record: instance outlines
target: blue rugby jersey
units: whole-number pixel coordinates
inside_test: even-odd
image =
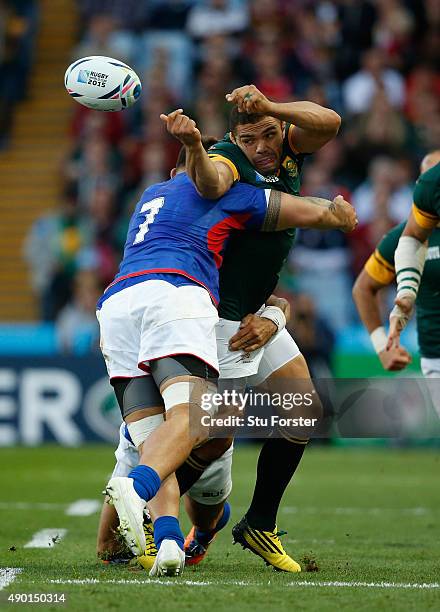
[[[221,198],[215,201],[200,197],[186,173],[180,173],[174,179],[152,186],[145,191],[136,207],[130,222],[122,262],[115,278],[98,301],[98,308],[111,295],[127,287],[150,278],[163,279],[178,285],[192,283],[197,284],[207,289],[215,303],[219,301],[218,282],[218,271],[222,261],[222,254],[232,229],[260,229],[264,221],[267,207],[265,191],[243,183],[237,183]]]

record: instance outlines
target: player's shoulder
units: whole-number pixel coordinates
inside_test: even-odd
[[[209,148],[208,154],[211,158],[215,158],[217,156],[224,156],[234,161],[239,161],[243,154],[240,149],[231,139],[229,133],[227,133],[222,140],[220,140]]]
[[[440,184],[440,162],[439,162],[422,174],[420,176],[417,182],[426,183],[435,183]]]
[[[284,128],[283,148],[285,153],[295,160],[297,163],[301,163],[307,155],[298,151],[295,146],[294,139],[294,124],[286,122]]]
[[[415,190],[415,194],[419,194],[423,193],[427,195],[433,194],[435,192],[440,188],[440,162],[419,176],[416,182]]]
[[[238,146],[232,142],[228,132],[223,139],[212,145],[208,151],[208,155],[213,162],[217,161],[227,165],[231,169],[235,182],[240,180],[241,177],[249,171],[249,163],[246,157]]]

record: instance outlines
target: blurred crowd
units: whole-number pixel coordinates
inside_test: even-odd
[[[34,56],[34,44],[38,21],[38,4],[36,0],[0,0],[0,151],[8,146],[10,131],[13,124],[14,113],[19,102],[26,98],[29,74],[32,67]]]
[[[355,318],[350,286],[373,247],[387,229],[407,216],[420,160],[427,151],[440,145],[440,2],[432,0],[77,0],[80,16],[79,38],[71,59],[94,54],[119,58],[134,67],[143,81],[143,96],[133,108],[116,114],[93,112],[73,103],[69,151],[62,170],[65,187],[59,210],[37,221],[29,235],[26,248],[40,302],[42,319],[66,321],[66,308],[82,313],[86,325],[94,306],[81,300],[84,272],[97,291],[113,278],[123,246],[128,220],[139,195],[148,184],[167,179],[180,144],[169,137],[158,116],[179,107],[196,119],[202,132],[221,138],[227,130],[229,109],[224,95],[242,84],[253,83],[273,101],[308,99],[337,110],[344,119],[339,137],[305,162],[302,193],[331,198],[340,193],[356,205],[360,223],[358,231],[348,236],[335,232],[301,231],[281,278],[280,291],[302,293],[302,308],[309,313],[300,324],[310,319],[325,326],[328,340]],[[317,337],[310,328],[305,338]]]

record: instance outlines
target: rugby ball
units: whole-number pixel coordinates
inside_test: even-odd
[[[66,70],[64,82],[68,93],[79,103],[91,109],[111,112],[120,111],[133,105],[140,96],[142,89],[141,82],[134,70],[124,63],[118,60],[102,56],[91,56],[74,61]]]

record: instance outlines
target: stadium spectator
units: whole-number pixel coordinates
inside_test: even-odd
[[[247,8],[247,3],[243,1],[225,0],[201,0],[201,2],[195,5],[188,14],[187,29],[188,33],[195,39],[201,39],[216,34],[232,34],[242,32],[248,27],[249,19]]]
[[[307,293],[313,300],[321,317],[325,319],[333,331],[336,332],[346,326],[352,315],[350,296],[351,286],[351,276],[350,272],[351,260],[349,245],[346,235],[336,231],[321,232],[307,229],[298,232],[298,238],[289,258],[289,266],[294,275],[294,285],[301,292]],[[334,183],[329,172],[324,166],[315,163],[305,167],[302,194],[332,199],[340,194],[350,201],[350,193],[338,184]]]
[[[302,293],[285,296],[291,304],[291,319],[287,325],[288,330],[294,338],[306,360],[313,378],[331,378],[332,372],[331,357],[335,341],[334,335],[324,319],[317,316],[316,310],[314,302],[310,296]]]
[[[59,344],[62,352],[80,355],[99,350],[99,327],[96,317],[96,303],[101,291],[97,276],[93,269],[84,269],[78,271],[73,280],[73,293],[72,298],[60,311],[56,319],[56,330]]]
[[[74,50],[72,58],[73,60],[89,56],[98,55],[110,57],[115,57],[127,63],[132,63],[135,42],[131,34],[118,30],[118,23],[115,18],[108,14],[103,13],[95,15],[90,19],[85,37]]]
[[[387,67],[383,51],[378,48],[371,48],[362,55],[362,69],[351,76],[343,83],[343,95],[345,108],[348,113],[353,114],[365,112],[370,108],[377,92],[383,90],[388,100],[393,107],[400,108],[404,105],[404,82],[402,77],[397,71]]]
[[[79,214],[75,188],[68,187],[58,210],[36,220],[32,226],[25,243],[24,255],[30,268],[30,280],[40,303],[40,315],[43,320],[54,320],[61,307],[66,303],[70,296],[72,279],[76,272],[81,252],[89,247],[92,243],[92,232],[87,219]]]
[[[17,103],[26,98],[29,73],[32,65],[33,57],[33,48],[38,16],[38,6],[34,0],[23,0],[19,2],[12,0],[3,0],[0,4],[0,149],[7,147],[13,122],[14,113]]]
[[[353,193],[352,201],[357,211],[360,226],[369,223],[377,216],[386,216],[395,224],[400,222],[407,218],[412,200],[412,188],[408,168],[404,162],[399,163],[388,157],[376,157],[369,166],[368,177]]]

